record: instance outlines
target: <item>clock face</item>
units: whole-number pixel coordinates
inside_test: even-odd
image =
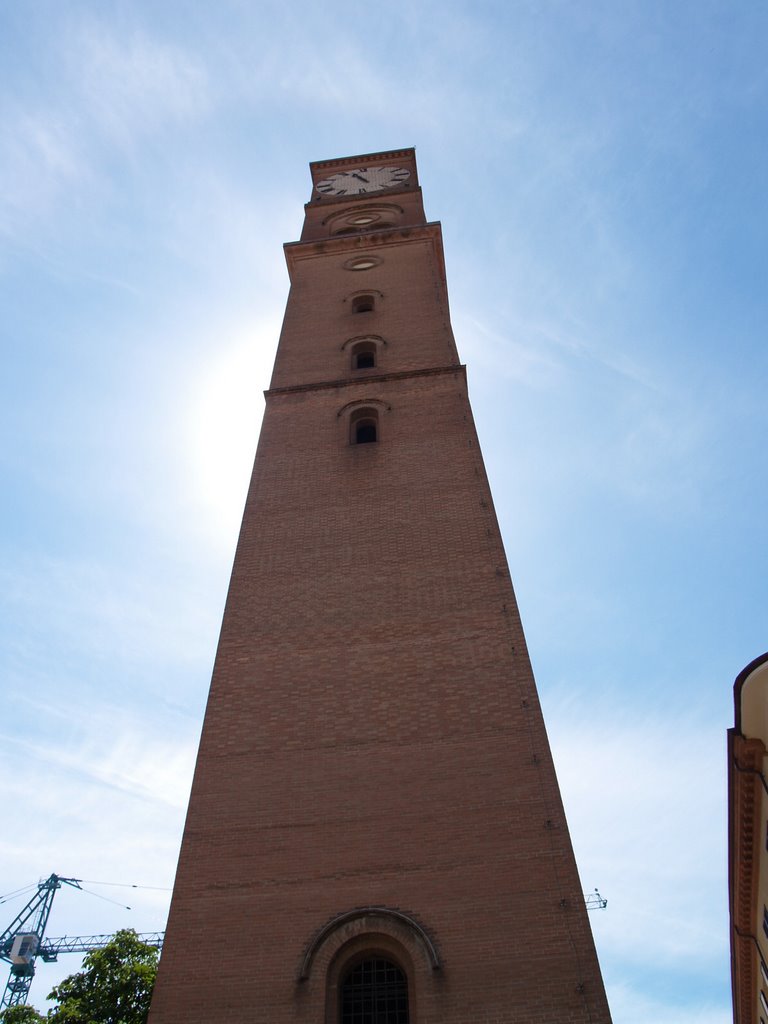
[[[371,167],[337,172],[330,177],[317,183],[316,188],[321,195],[335,196],[354,195],[374,192],[402,185],[410,176],[410,172],[406,169],[394,167]]]

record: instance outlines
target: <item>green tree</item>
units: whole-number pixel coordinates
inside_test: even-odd
[[[33,1007],[29,1005],[15,1005],[8,1008],[0,1013],[0,1021],[3,1024],[45,1024],[45,1018]]]
[[[48,1012],[46,1022],[57,1024],[146,1024],[157,968],[159,954],[157,949],[140,941],[134,930],[124,930],[118,932],[108,945],[85,955],[82,971],[65,979],[48,996],[58,1004]]]

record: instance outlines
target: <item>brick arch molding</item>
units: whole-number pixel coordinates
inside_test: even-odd
[[[441,964],[436,946],[422,925],[402,911],[381,907],[365,907],[346,912],[336,916],[322,926],[306,946],[300,969],[298,980],[303,982],[309,979],[314,961],[322,951],[324,959],[332,959],[339,949],[353,938],[368,933],[376,933],[385,935],[419,949],[432,970],[440,970]]]

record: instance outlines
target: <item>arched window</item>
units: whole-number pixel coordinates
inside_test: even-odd
[[[378,411],[374,408],[361,408],[354,411],[350,418],[350,444],[361,444],[378,442]]]
[[[377,347],[375,341],[360,341],[353,345],[351,350],[352,366],[353,370],[367,369],[374,368],[376,364]]]
[[[339,1024],[409,1024],[408,986],[405,974],[395,963],[381,957],[375,957],[357,962],[344,974],[340,989],[340,1009]]]
[[[374,311],[374,296],[369,294],[357,295],[352,301],[352,313],[362,313]]]

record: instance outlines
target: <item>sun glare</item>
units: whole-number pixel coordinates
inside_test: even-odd
[[[208,511],[211,530],[217,540],[230,546],[240,521],[264,408],[263,391],[268,385],[280,323],[265,322],[234,336],[211,361],[201,366],[192,389],[189,430],[189,461],[192,488],[203,511]]]

